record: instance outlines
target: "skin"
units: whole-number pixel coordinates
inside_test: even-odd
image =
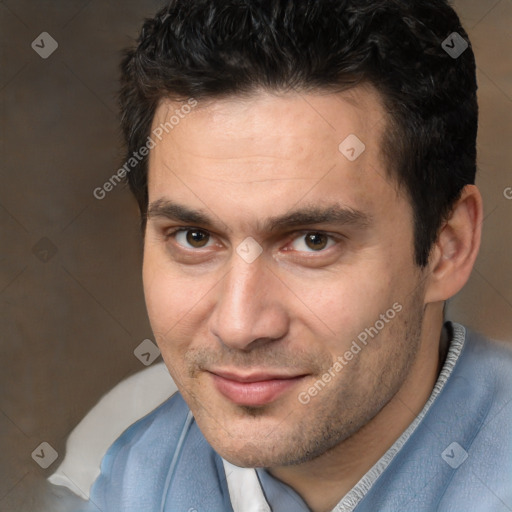
[[[387,119],[376,90],[361,86],[344,93],[271,93],[259,90],[249,97],[233,97],[200,103],[151,150],[149,162],[149,209],[144,248],[143,280],[149,318],[163,358],[206,439],[219,454],[233,464],[244,467],[264,467],[296,491],[314,512],[331,510],[405,430],[427,401],[438,375],[447,346],[442,343],[443,303],[466,283],[478,251],[482,213],[481,197],[475,186],[467,186],[448,221],[444,223],[427,267],[419,268],[414,261],[412,208],[406,195],[387,173],[380,143]],[[222,369],[246,374],[256,370],[303,376],[273,402],[250,407],[232,402],[217,390],[213,374]],[[308,391],[351,346],[353,340],[397,303],[402,309],[305,405],[298,400],[299,393]],[[269,220],[302,209],[328,209],[334,205],[361,213],[361,220],[343,223],[316,218],[299,225],[282,225],[269,229]],[[355,161],[349,161],[337,147],[350,134],[356,134],[367,148]],[[262,253],[249,264],[236,251],[248,236],[260,245]],[[209,218],[185,222],[170,215],[169,201]],[[165,121],[181,104],[164,100],[157,109],[152,128]],[[308,243],[307,233],[313,234],[314,244]]]

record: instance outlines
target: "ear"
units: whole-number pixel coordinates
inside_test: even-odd
[[[481,237],[481,228],[483,220],[483,208],[481,195],[476,185],[466,185],[463,190],[460,198],[453,207],[450,217],[442,226],[429,258],[429,276],[427,282],[425,301],[427,303],[445,301],[459,292],[468,280],[476,259],[480,245]]]

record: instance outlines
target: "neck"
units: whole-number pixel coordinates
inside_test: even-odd
[[[443,364],[450,341],[440,319],[430,324],[435,326],[423,332],[423,339],[416,359],[407,378],[398,392],[378,414],[360,430],[328,452],[315,459],[300,465],[274,468],[268,469],[271,474],[294,489],[304,500],[313,512],[329,512],[357,483],[386,452],[407,428],[421,411],[430,396]],[[433,346],[439,347],[439,350],[433,350]]]

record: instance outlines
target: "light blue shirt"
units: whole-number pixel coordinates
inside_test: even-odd
[[[386,453],[340,501],[332,512],[434,512],[512,512],[512,349],[510,345],[489,340],[455,323],[447,322],[447,328],[451,335],[450,345],[444,365],[430,397],[420,414]],[[112,446],[103,459],[101,474],[93,486],[88,511],[119,512],[248,512],[237,508],[237,500],[230,495],[226,471],[221,458],[209,445],[200,431],[181,395],[177,393],[153,412],[130,427]],[[240,472],[254,472],[258,477],[250,480],[258,489],[243,488],[239,492],[260,494],[267,510],[274,512],[308,512],[309,508],[297,493],[262,469],[245,469]],[[231,486],[246,480],[230,481]]]

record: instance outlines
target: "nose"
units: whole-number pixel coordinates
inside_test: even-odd
[[[210,317],[210,332],[225,345],[235,349],[248,351],[256,346],[282,338],[286,333],[289,327],[289,316],[286,310],[283,294],[285,287],[278,277],[270,270],[262,257],[248,264],[234,252],[230,270],[217,288],[217,295],[214,309]]]

